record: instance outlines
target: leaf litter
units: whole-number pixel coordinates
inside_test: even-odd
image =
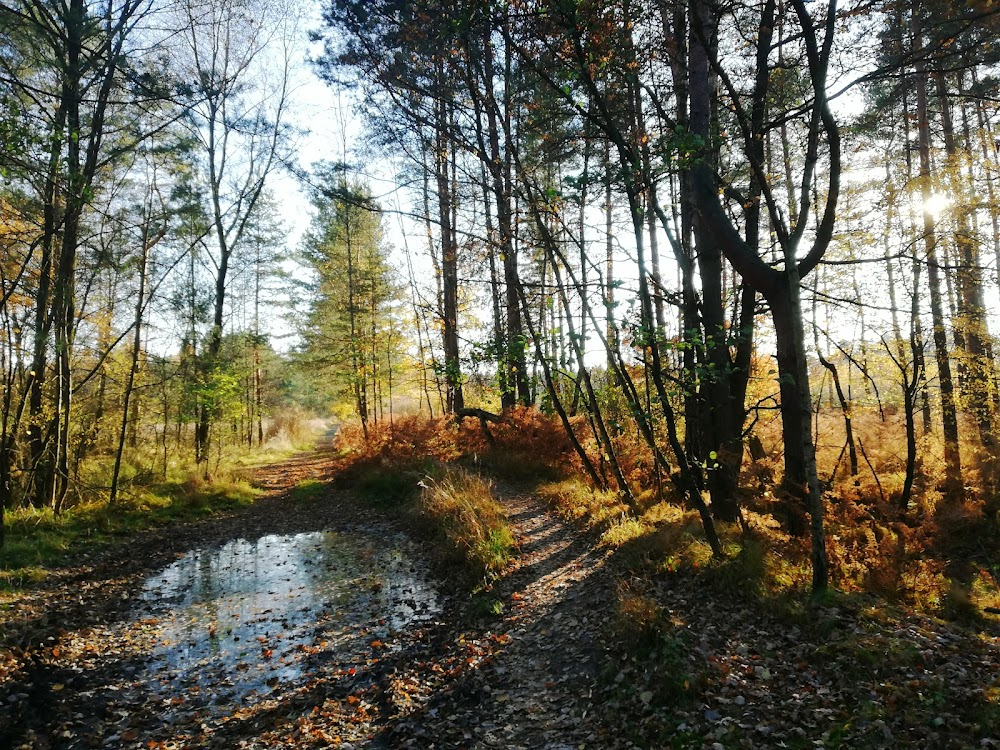
[[[325,475],[330,455],[319,453],[269,468],[259,479],[270,495],[232,517],[149,532],[130,544],[83,559],[0,614],[0,746],[39,748],[431,748],[579,750],[589,748],[1000,747],[998,633],[949,623],[861,599],[814,607],[796,618],[758,601],[706,589],[695,574],[635,577],[585,533],[565,524],[532,495],[506,488],[501,498],[519,538],[519,559],[488,593],[503,606],[498,617],[484,617],[437,562],[437,552],[398,521],[332,490],[314,503],[293,503],[286,492],[300,479]],[[644,653],[612,626],[621,581],[641,589],[662,609],[667,627]],[[254,575],[265,595],[237,589],[217,596],[228,571],[245,570],[247,546],[264,553]],[[382,576],[356,568],[341,555],[344,546],[381,573],[396,567],[405,583],[387,586]],[[344,586],[326,585],[316,570],[325,566],[343,573]]]

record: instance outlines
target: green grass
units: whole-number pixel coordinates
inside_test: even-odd
[[[328,490],[329,484],[315,479],[306,479],[297,483],[292,489],[290,495],[293,501],[301,503],[312,503],[318,501],[325,495]]]
[[[471,603],[472,611],[478,616],[485,619],[493,619],[502,615],[504,611],[505,607],[503,602],[500,598],[484,589],[480,588],[471,595]]]
[[[7,512],[5,545],[0,551],[0,589],[12,590],[43,581],[51,569],[66,564],[73,558],[149,528],[231,512],[249,505],[259,493],[246,482],[228,480],[212,482],[165,483],[128,496],[113,508],[104,502],[81,503],[57,515],[50,509],[23,508]]]
[[[484,538],[477,540],[474,546],[473,555],[488,573],[494,574],[504,569],[511,558],[515,545],[514,537],[509,527],[505,523],[498,527],[489,529]]]

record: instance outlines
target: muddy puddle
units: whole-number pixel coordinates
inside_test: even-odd
[[[312,670],[325,661],[344,664],[361,658],[375,640],[392,649],[393,633],[433,618],[440,610],[439,596],[407,539],[382,532],[352,533],[325,531],[230,542],[219,548],[189,552],[145,583],[135,621],[148,628],[151,654],[143,675],[147,688],[160,695],[165,708],[177,704],[179,694],[188,708],[211,713],[249,704],[307,681]]]

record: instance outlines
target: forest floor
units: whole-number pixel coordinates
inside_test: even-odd
[[[257,482],[265,495],[246,510],[204,521],[153,530],[78,560],[0,608],[0,747],[55,748],[292,747],[525,749],[899,747],[944,748],[1000,747],[1000,632],[938,621],[865,598],[838,597],[820,605],[782,604],[713,589],[695,575],[650,576],[628,565],[589,534],[566,523],[527,490],[500,483],[498,493],[517,537],[519,552],[508,572],[475,597],[441,561],[441,554],[402,519],[328,485],[304,499],[294,491],[304,480],[332,480],[332,453],[320,450],[258,471]],[[192,550],[217,548],[232,540],[307,533],[327,529],[369,540],[362,556],[376,557],[403,535],[410,536],[412,580],[425,576],[438,591],[430,610],[397,627],[372,612],[345,619],[332,610],[358,598],[333,597],[304,629],[265,608],[259,620],[267,625],[234,669],[251,671],[261,664],[274,676],[234,698],[234,675],[210,671],[187,681],[176,669],[162,676],[149,672],[168,617],[144,612],[144,583]],[[217,639],[214,620],[201,635],[189,635],[191,649]],[[294,631],[302,641],[282,652],[282,639]],[[359,578],[372,598],[383,585]]]

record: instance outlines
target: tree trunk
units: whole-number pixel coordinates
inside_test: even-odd
[[[123,394],[122,417],[118,438],[110,492],[109,505],[115,505],[118,496],[120,472],[126,440],[130,411],[130,401],[133,396],[134,384],[140,357],[142,338],[142,320],[145,304],[148,260],[151,247],[160,238],[143,237],[139,269],[139,285],[135,307],[133,342],[129,369]]]
[[[897,191],[892,179],[889,161],[885,163],[886,173],[887,197],[886,219],[883,234],[883,244],[889,295],[893,336],[893,345],[884,342],[888,354],[900,371],[901,385],[904,401],[904,424],[907,446],[907,452],[904,484],[898,501],[903,514],[907,511],[916,476],[917,462],[916,437],[916,399],[920,375],[916,358],[908,365],[906,358],[906,349],[903,338],[897,306],[896,276],[890,250],[890,239],[893,233],[894,219],[896,215]],[[912,352],[913,322],[911,318],[911,354]]]
[[[853,424],[851,404],[842,387],[839,370],[835,364],[827,359],[823,354],[820,346],[817,314],[818,282],[818,275],[814,277],[812,321],[815,347],[820,364],[829,372],[842,414],[845,427],[845,440],[848,451],[851,476],[856,477],[859,472],[858,458],[853,429]]]
[[[910,229],[914,240],[910,244],[910,261],[913,293],[911,295],[911,330],[910,341],[914,367],[914,374],[917,379],[921,412],[922,433],[927,436],[932,430],[932,419],[926,374],[925,350],[920,311],[920,281],[922,274],[922,265],[917,250],[918,231],[912,203],[908,209]],[[908,92],[904,92],[903,101],[903,128],[905,144],[906,177],[908,184],[913,178],[913,163],[909,123],[910,117]],[[897,12],[902,14],[903,9],[899,8]]]
[[[914,62],[915,76],[921,196],[923,201],[923,238],[927,262],[934,344],[941,393],[946,481],[945,494],[954,499],[962,494],[962,484],[957,411],[941,291],[940,265],[938,259],[935,220],[930,208],[931,190],[930,140],[927,93],[928,74],[922,54],[916,54]],[[911,15],[911,36],[914,50],[922,50],[923,44],[919,18],[920,0],[914,0]]]
[[[769,298],[775,328],[781,402],[782,431],[785,450],[785,487],[798,494],[807,493],[812,543],[813,591],[825,590],[828,578],[828,568],[823,521],[823,502],[817,472],[814,443],[811,434],[811,400],[798,273],[794,258],[788,263],[787,284]],[[801,523],[801,519],[791,519],[793,524]]]
[[[705,362],[698,387],[699,413],[695,422],[686,422],[688,431],[700,426],[703,438],[697,458],[706,466],[713,514],[721,520],[736,521],[740,513],[736,495],[742,453],[741,426],[734,422],[735,409],[730,388],[732,365],[730,358],[722,285],[723,259],[721,248],[704,225],[705,217],[695,212],[693,227],[701,286],[701,304],[693,314],[700,312],[701,345]],[[715,98],[710,80],[711,68],[709,58],[715,51],[708,48],[714,36],[715,22],[707,10],[701,9],[698,21],[691,24],[689,44],[688,71],[691,91],[702,94],[691,98],[690,123],[692,131],[706,138],[706,151],[702,157],[707,168],[715,163],[715,150],[710,138]],[[770,27],[765,18],[761,25]]]
[[[954,241],[958,257],[956,278],[958,314],[954,322],[956,329],[962,332],[965,345],[964,355],[966,376],[963,381],[967,404],[977,425],[985,463],[993,463],[992,450],[994,444],[992,398],[994,374],[992,346],[987,328],[980,255],[977,239],[971,225],[971,197],[965,183],[959,151],[956,141],[946,78],[941,72],[935,74],[942,115],[942,126],[950,189],[955,201],[955,230]]]
[[[452,193],[450,168],[454,157],[454,150],[447,135],[450,120],[447,102],[441,100],[436,104],[437,120],[437,143],[435,159],[435,173],[437,185],[440,230],[442,286],[442,304],[443,341],[447,413],[453,413],[464,406],[458,335],[458,250],[453,219],[453,202],[455,198]],[[439,70],[439,74],[443,79],[443,70]]]
[[[617,351],[619,347],[618,340],[618,331],[614,313],[615,303],[615,290],[613,251],[613,181],[611,163],[611,141],[605,141],[603,165],[605,176],[605,198],[604,202],[606,242],[605,249],[605,267],[604,290],[605,322],[606,338],[609,347],[613,347]],[[609,348],[607,369],[610,374],[614,369],[614,354]]]
[[[492,43],[486,39],[485,44],[487,111],[493,181],[497,204],[498,228],[506,294],[507,334],[508,389],[505,393],[504,406],[512,406],[514,393],[509,389],[515,385],[517,399],[524,405],[529,405],[531,399],[526,367],[525,340],[521,318],[521,308],[517,293],[519,279],[517,247],[514,241],[513,217],[511,208],[512,190],[512,97],[513,81],[512,56],[509,44],[505,40],[502,121],[502,126],[498,121],[497,112],[500,107],[493,94],[494,64]],[[504,137],[504,146],[501,155],[500,136],[501,129]],[[505,15],[503,23],[508,23]]]

